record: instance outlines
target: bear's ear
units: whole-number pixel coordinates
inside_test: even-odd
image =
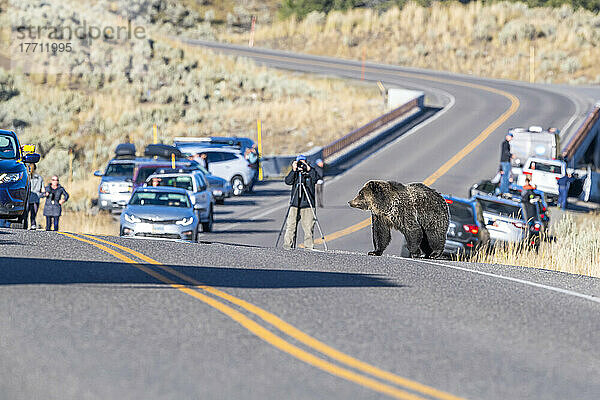
[[[381,206],[387,203],[388,191],[385,186],[385,182],[379,181],[369,181],[366,185],[371,195],[372,196],[368,196],[373,202],[375,206]]]

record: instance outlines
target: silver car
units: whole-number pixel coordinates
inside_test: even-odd
[[[137,161],[130,159],[113,159],[107,166],[104,172],[96,171],[94,175],[102,178],[98,188],[98,205],[101,210],[116,211],[121,210],[128,202],[131,196],[133,185],[132,180],[135,167]]]
[[[200,225],[197,212],[201,205],[194,206],[186,190],[172,187],[141,187],[134,191],[129,202],[120,217],[120,236],[155,237],[196,241]]]
[[[208,185],[203,175],[200,171],[191,171],[183,169],[158,169],[156,172],[148,177],[144,186],[173,187],[185,189],[190,197],[192,204],[196,209],[202,226],[203,232],[211,232],[214,220],[214,198],[211,190],[208,189]]]
[[[543,224],[536,218],[535,205],[527,204],[517,201],[489,196],[474,196],[481,206],[486,227],[489,232],[492,244],[499,242],[508,242],[517,243],[529,241],[537,242],[537,240],[543,232]]]

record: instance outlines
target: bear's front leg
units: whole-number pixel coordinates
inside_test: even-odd
[[[369,252],[368,255],[381,256],[389,244],[391,240],[391,233],[390,228],[383,218],[376,215],[372,213],[372,233],[373,237],[374,251]]]

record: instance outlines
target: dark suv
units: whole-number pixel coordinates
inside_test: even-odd
[[[40,155],[35,153],[24,153],[14,131],[0,130],[0,219],[11,220],[27,228],[27,209],[30,190],[29,175],[26,163],[36,163],[40,160]]]
[[[443,196],[448,204],[450,215],[450,222],[445,245],[444,253],[448,255],[470,255],[473,251],[478,249],[484,245],[488,245],[490,241],[490,235],[486,227],[481,208],[477,201],[448,196]]]

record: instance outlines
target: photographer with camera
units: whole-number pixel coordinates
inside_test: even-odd
[[[315,185],[319,178],[318,174],[316,169],[311,167],[304,155],[299,155],[292,164],[292,169],[285,179],[285,183],[293,187],[291,196],[290,205],[287,217],[284,239],[284,248],[290,249],[295,245],[298,222],[301,223],[304,234],[304,246],[308,249],[313,249],[314,245],[313,240],[313,233],[315,221],[315,210],[313,209],[315,202]]]

